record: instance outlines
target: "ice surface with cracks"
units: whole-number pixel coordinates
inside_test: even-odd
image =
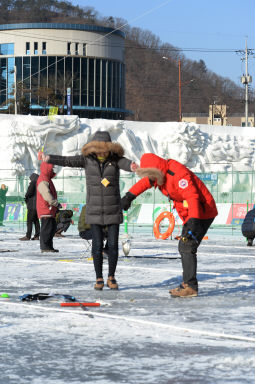
[[[138,230],[132,234],[130,256],[125,258],[121,250],[116,276],[120,287],[119,291],[110,291],[107,287],[100,293],[93,289],[95,278],[93,264],[85,250],[84,241],[77,236],[77,229],[73,226],[62,239],[54,239],[54,246],[60,250],[60,254],[40,254],[38,241],[21,242],[17,239],[25,232],[15,226],[2,227],[0,234],[1,291],[9,294],[9,299],[0,298],[1,312],[0,326],[1,346],[1,383],[34,383],[38,384],[89,383],[186,383],[217,384],[234,383],[242,384],[253,383],[255,379],[254,284],[255,248],[246,246],[245,239],[238,233],[233,234],[214,229],[208,231],[209,239],[201,244],[198,254],[199,297],[189,299],[172,299],[167,291],[181,282],[181,269],[176,240],[155,240],[149,232]],[[97,301],[101,303],[101,307],[88,310],[94,317],[90,318],[79,308],[64,309],[60,307],[61,298],[55,298],[40,302],[23,303],[18,299],[21,294],[38,292],[70,294],[82,301]],[[107,259],[104,263],[104,275],[107,276]]]

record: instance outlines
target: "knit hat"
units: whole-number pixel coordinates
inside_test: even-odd
[[[81,152],[83,156],[88,156],[92,154],[96,154],[96,155],[100,154],[104,152],[110,152],[119,156],[119,157],[123,157],[124,155],[124,150],[122,146],[118,143],[112,142],[111,139],[109,132],[105,131],[97,131],[96,133],[91,136],[86,144],[82,147]]]
[[[96,132],[89,138],[88,143],[93,141],[106,142],[111,142],[111,138],[109,132],[105,131],[98,131]]]

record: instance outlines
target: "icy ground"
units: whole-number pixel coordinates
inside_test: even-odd
[[[181,269],[176,240],[156,241],[149,230],[136,229],[132,235],[132,247],[129,258],[124,258],[120,242],[120,257],[116,276],[120,286],[119,291],[110,291],[107,287],[100,293],[93,289],[95,278],[92,261],[83,241],[79,238],[75,227],[67,231],[65,239],[54,239],[55,247],[60,250],[60,254],[40,254],[38,241],[21,242],[17,239],[26,233],[23,229],[8,225],[0,229],[0,259],[1,293],[9,293],[10,299],[0,298],[1,315],[0,320],[0,384],[43,384],[86,383],[189,384],[220,384],[224,383],[243,384],[255,382],[255,308],[254,304],[255,282],[255,247],[247,247],[244,239],[238,231],[210,230],[208,239],[200,246],[198,256],[198,277],[201,285],[198,298],[182,299],[169,298],[168,290],[181,282]],[[21,294],[40,292],[74,295],[80,301],[99,301],[102,306],[84,311],[80,308],[60,308],[61,297],[39,302],[23,303],[18,299]],[[131,256],[145,256],[145,258],[136,258]],[[104,267],[106,277],[107,260]]]

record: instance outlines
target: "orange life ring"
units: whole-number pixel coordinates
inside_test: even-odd
[[[172,233],[174,229],[175,225],[175,220],[174,216],[171,212],[167,211],[164,211],[157,217],[154,223],[153,229],[155,238],[164,240],[168,238]],[[163,219],[168,219],[169,221],[169,225],[167,231],[163,233],[160,232],[159,227],[162,220],[165,220]]]

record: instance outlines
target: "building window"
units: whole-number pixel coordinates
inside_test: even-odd
[[[42,54],[46,54],[46,42],[42,42]]]
[[[87,54],[86,49],[86,45],[84,42],[83,47],[83,56],[86,56]]]
[[[34,54],[38,54],[38,42],[34,42]]]
[[[0,44],[0,55],[14,55],[14,43],[6,43],[4,44]]]
[[[71,53],[71,44],[69,41],[67,44],[67,54],[70,55]]]
[[[7,98],[7,90],[8,78],[7,63],[7,59],[5,58],[0,58],[0,105],[6,102]],[[2,105],[1,108],[2,109],[3,109]],[[7,109],[7,107],[4,108]]]
[[[79,53],[79,43],[75,43],[75,55],[78,55]]]
[[[30,55],[30,42],[26,42],[26,55]]]

